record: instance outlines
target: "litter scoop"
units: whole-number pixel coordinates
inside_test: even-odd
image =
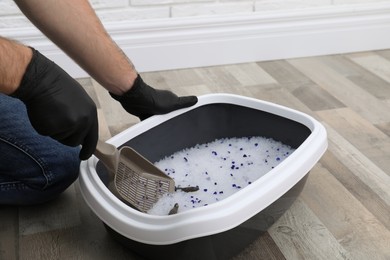
[[[113,194],[131,206],[142,212],[147,212],[160,197],[166,193],[170,193],[175,191],[175,185],[174,180],[155,166],[149,161],[130,147],[126,146],[123,147],[118,150],[115,146],[99,140],[94,154],[106,167],[109,173],[109,183],[108,187]]]

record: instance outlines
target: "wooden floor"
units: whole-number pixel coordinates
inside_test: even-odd
[[[145,81],[154,87],[170,89],[180,95],[213,93],[222,92],[233,93],[269,101],[296,109],[313,116],[324,124],[328,132],[329,148],[321,160],[312,170],[306,185],[300,197],[279,221],[272,226],[268,232],[234,259],[242,259],[390,259],[390,50],[265,62],[148,73],[141,74]],[[110,238],[100,221],[85,204],[76,185],[72,185],[59,199],[44,205],[32,207],[0,207],[0,259],[95,259],[142,259]],[[79,79],[98,105],[99,109],[101,139],[106,139],[138,122],[137,118],[126,114],[116,102],[111,99],[105,90],[89,79]]]

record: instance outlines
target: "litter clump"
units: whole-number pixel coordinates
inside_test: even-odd
[[[212,142],[204,144],[197,144],[196,146],[179,151],[155,163],[155,166],[159,168],[174,179],[176,186],[178,187],[174,193],[165,194],[147,213],[154,215],[168,215],[172,208],[177,208],[177,213],[183,212],[197,207],[204,206],[220,201],[251,184],[268,172],[274,168],[292,153],[294,149],[282,143],[269,138],[259,137],[244,137],[240,138],[228,138],[218,139]],[[185,192],[187,186],[192,192]]]

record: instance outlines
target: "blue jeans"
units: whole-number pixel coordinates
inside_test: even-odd
[[[39,135],[30,124],[24,104],[20,100],[1,94],[0,95],[0,205],[25,205],[41,203],[47,201],[56,197],[74,182],[78,178],[80,160],[79,159],[79,147],[69,147],[62,144],[49,137]]]

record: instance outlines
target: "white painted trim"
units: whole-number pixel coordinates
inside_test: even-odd
[[[107,30],[125,52],[132,60],[140,72],[227,64],[302,57],[384,49],[390,48],[390,3],[375,3],[377,4],[351,5],[272,12],[240,15],[161,19],[157,20],[120,22],[106,24]],[[22,28],[17,30],[13,29],[0,29],[0,35],[13,38],[35,47],[50,58],[54,60],[74,77],[83,77],[87,74],[82,70],[38,31],[33,28]]]

